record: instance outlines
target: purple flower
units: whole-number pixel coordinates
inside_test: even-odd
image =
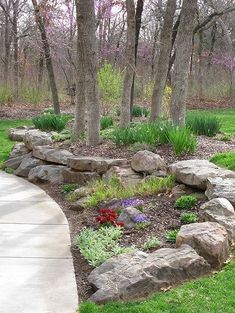
[[[149,221],[148,220],[147,216],[144,214],[140,214],[138,215],[133,218],[133,222],[137,223],[141,223]]]
[[[119,201],[119,204],[120,206],[125,208],[126,207],[132,206],[134,207],[144,205],[144,201],[140,199],[132,198],[128,198],[130,199],[126,199]]]

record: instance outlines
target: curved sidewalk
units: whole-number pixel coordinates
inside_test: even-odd
[[[18,177],[0,172],[0,313],[75,313],[78,306],[77,291],[74,273],[73,262],[70,250],[70,235],[67,221],[60,207],[42,190],[38,187]]]

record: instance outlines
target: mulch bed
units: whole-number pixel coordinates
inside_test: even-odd
[[[144,211],[151,223],[146,229],[138,230],[134,229],[128,230],[124,230],[124,234],[119,243],[123,246],[130,246],[134,245],[139,247],[145,243],[148,238],[152,236],[157,237],[160,241],[162,245],[158,248],[167,247],[175,247],[175,244],[167,242],[165,236],[166,231],[180,228],[182,224],[180,220],[180,216],[185,210],[176,209],[174,206],[176,199],[169,194],[161,194],[161,195],[145,198],[141,198],[145,201]],[[87,280],[88,276],[93,269],[83,257],[77,248],[73,243],[74,237],[85,227],[97,228],[98,224],[95,220],[98,214],[99,208],[95,208],[87,209],[81,212],[74,211],[70,209],[70,203],[65,200],[65,196],[60,192],[61,186],[55,185],[40,185],[61,207],[67,217],[70,229],[72,245],[71,249],[73,258],[79,298],[84,301],[89,298],[93,292],[93,291]],[[188,211],[196,213],[200,220],[199,208],[204,201],[203,199],[198,201],[196,206]]]

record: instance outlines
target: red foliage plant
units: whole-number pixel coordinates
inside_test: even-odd
[[[96,217],[96,221],[100,223],[102,225],[110,225],[122,227],[124,226],[124,223],[120,222],[117,221],[118,215],[115,211],[111,209],[106,209],[104,208],[99,211],[100,216]]]

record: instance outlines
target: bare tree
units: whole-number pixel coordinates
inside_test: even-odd
[[[35,20],[41,35],[42,45],[44,52],[45,59],[49,80],[52,96],[54,110],[56,114],[60,114],[60,109],[58,93],[55,78],[52,60],[51,56],[50,47],[48,40],[43,18],[41,14],[40,7],[37,2],[37,0],[32,0],[32,3],[34,8]]]
[[[96,34],[96,20],[95,15],[94,0],[76,0],[78,11],[78,34],[80,38],[78,44],[80,46],[80,42],[82,47],[77,47],[79,48],[78,69],[81,71],[79,76],[78,83],[78,87],[83,86],[84,76],[85,78],[85,94],[86,98],[87,118],[87,132],[88,130],[87,143],[89,145],[98,145],[100,138],[100,117],[99,104],[98,83],[97,70],[98,72],[97,52],[98,48]],[[81,102],[84,97],[83,94],[78,100],[78,105],[81,105]],[[78,94],[81,90],[76,90]],[[81,110],[84,110],[83,106]]]
[[[125,57],[125,73],[123,85],[122,100],[121,106],[120,127],[126,127],[130,122],[131,113],[130,115],[131,94],[131,90],[135,68],[135,7],[134,0],[126,0],[127,16],[127,37]]]
[[[150,120],[153,121],[160,117],[161,113],[164,90],[166,83],[168,69],[171,49],[172,35],[172,31],[174,16],[176,8],[176,0],[168,0],[165,14],[163,28],[161,33],[160,46],[160,53],[157,61],[155,82],[153,91],[152,100],[151,113]]]
[[[84,5],[81,5],[81,1],[76,1],[76,6],[77,28],[77,57],[76,80],[76,102],[75,115],[74,132],[76,136],[82,135],[85,131],[85,113],[86,107],[85,86],[85,72],[84,68],[85,60],[84,31],[83,17],[85,13],[83,12],[84,8]]]
[[[174,68],[172,76],[172,94],[170,106],[170,112],[172,121],[176,125],[185,125],[185,115],[186,107],[185,103],[187,95],[188,85],[188,78],[190,62],[190,58],[192,49],[192,43],[194,24],[195,19],[197,10],[197,0],[184,0],[183,2],[180,21],[176,42],[176,55],[174,64]]]

